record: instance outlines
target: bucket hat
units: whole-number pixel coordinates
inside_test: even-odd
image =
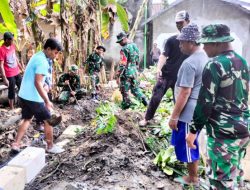
[[[196,42],[200,37],[200,34],[199,29],[197,25],[193,23],[190,24],[182,28],[180,35],[176,38],[179,40],[184,41],[192,41]]]
[[[124,33],[126,32],[121,32],[117,35],[117,39],[116,43],[120,43],[123,39],[128,37],[128,34]]]

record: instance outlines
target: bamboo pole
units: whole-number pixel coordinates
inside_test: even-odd
[[[136,32],[136,30],[137,30],[141,20],[142,19],[145,8],[146,4],[147,6],[148,0],[144,0],[139,10],[134,24],[133,27],[130,32],[129,39],[133,40],[135,36]]]

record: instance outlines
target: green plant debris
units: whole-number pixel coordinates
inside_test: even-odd
[[[104,103],[100,105],[96,110],[97,115],[95,119],[94,118],[94,122],[97,128],[96,129],[97,134],[104,134],[111,133],[114,131],[117,121],[117,117],[116,119],[115,113],[117,109],[117,105],[113,103]]]
[[[178,171],[177,173],[181,174],[185,173],[181,170],[185,169],[184,165],[179,162],[176,158],[175,152],[174,151],[174,147],[172,146],[170,146],[166,149],[162,149],[157,155],[153,162],[154,162],[154,164],[160,167],[163,171],[165,173],[168,175],[173,175],[174,173],[174,172]],[[179,168],[179,172],[178,170]]]

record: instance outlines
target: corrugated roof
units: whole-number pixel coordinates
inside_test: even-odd
[[[243,11],[249,14],[250,14],[250,2],[249,2],[250,0],[219,0],[230,4],[233,6],[236,6],[242,10]],[[156,14],[149,18],[144,22],[141,24],[144,25],[149,22],[150,22],[164,13],[170,9],[174,7],[185,0],[177,0],[171,4],[170,5],[168,8],[164,9],[157,14]]]

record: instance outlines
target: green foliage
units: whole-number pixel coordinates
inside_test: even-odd
[[[0,13],[3,19],[4,23],[0,23],[0,33],[5,33],[3,32],[9,31],[13,33],[16,38],[17,36],[17,27],[16,25],[14,16],[11,10],[9,5],[9,1],[7,0],[1,0],[0,7]]]
[[[96,130],[97,134],[103,134],[112,133],[116,125],[117,121],[117,119],[115,115],[115,111],[117,110],[117,106],[113,103],[103,103],[105,104],[101,104],[96,110],[97,115],[94,121],[97,128]]]
[[[43,9],[39,11],[41,12],[40,13],[42,16],[46,16],[47,14],[47,10]]]
[[[154,162],[154,164],[160,167],[163,171],[165,173],[168,175],[172,175],[175,173],[182,176],[185,175],[186,175],[186,169],[185,165],[179,162],[176,158],[175,152],[174,151],[174,147],[172,146],[170,146],[166,149],[162,149],[157,155],[153,162]]]
[[[156,155],[161,151],[161,150],[166,149],[170,146],[170,140],[172,131],[167,125],[167,119],[161,118],[162,122],[161,121],[160,125],[149,125],[148,128],[150,128],[147,133],[146,143],[150,150]]]
[[[109,14],[106,12],[102,12],[102,24],[101,33],[105,40],[106,39],[109,37],[109,31],[108,33],[109,29]]]
[[[119,3],[116,3],[117,10],[117,14],[120,22],[122,26],[122,29],[126,32],[128,32],[129,31],[128,18],[127,12],[125,10]]]
[[[58,13],[60,13],[60,3],[54,3],[53,6],[53,12]]]
[[[146,138],[146,143],[148,147],[155,155],[162,149],[166,148],[167,143],[168,144],[165,138],[160,138],[154,135],[151,135]]]
[[[39,0],[37,2],[36,0],[33,4],[32,2],[31,6],[33,8],[37,7],[47,4],[47,0]]]
[[[77,136],[81,134],[84,130],[83,128],[76,128],[74,132],[75,132]]]
[[[108,5],[108,0],[100,0],[101,7],[102,6],[104,7]]]
[[[128,16],[126,11],[125,8],[114,0],[100,0],[101,10],[101,33],[103,38],[106,39],[109,37],[109,24],[113,22],[114,20],[112,14],[109,14],[110,8],[112,9],[110,5],[112,5],[116,7],[117,13],[116,11],[119,20],[122,26],[122,29],[127,32],[128,32],[129,28],[128,21]],[[113,11],[115,12],[114,9]]]
[[[126,3],[127,2],[129,1],[127,0],[117,0],[117,4],[118,3],[122,5]]]

